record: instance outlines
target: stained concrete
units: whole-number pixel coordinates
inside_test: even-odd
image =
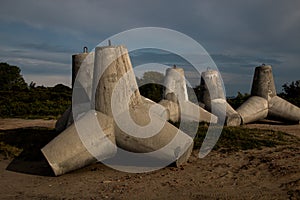
[[[88,54],[88,52],[82,52],[84,53],[80,53],[72,55],[72,88],[74,85],[74,83],[77,75],[80,68],[80,67],[84,61]]]
[[[57,121],[55,125],[55,129],[57,132],[61,132],[67,128],[70,124],[69,123],[69,118],[73,117],[72,116],[72,112],[71,105],[62,115]]]
[[[142,99],[140,94],[138,88],[133,71],[132,65],[129,57],[127,49],[123,46],[108,46],[106,47],[96,47],[95,53],[95,57],[94,80],[97,81],[93,83],[93,90],[95,90],[95,109],[108,115],[112,117],[112,95],[113,91],[118,83],[122,77],[123,84],[119,84],[118,93],[114,99],[115,105],[121,109],[117,112],[123,112],[127,108],[125,104],[128,99],[130,106],[134,106],[138,104],[143,104]]]
[[[181,68],[175,66],[172,68],[168,68],[166,71],[166,75],[164,80],[164,84],[166,88],[164,92],[164,99],[158,103],[166,108],[169,114],[169,120],[174,122],[178,122],[181,120],[187,120],[191,121],[204,122],[217,123],[217,116],[213,115],[199,106],[189,101],[187,91],[184,70]]]
[[[239,126],[241,123],[241,119],[238,113],[227,103],[221,79],[218,71],[214,70],[207,70],[207,71],[201,73],[201,82],[200,86],[201,90],[200,101],[204,103],[206,109],[216,115],[220,119],[225,119],[225,125],[230,126]]]
[[[90,164],[94,163],[98,160],[103,160],[112,156],[116,153],[115,139],[114,130],[113,119],[99,112],[94,111],[90,111],[77,121],[77,126],[85,127],[84,128],[85,135],[80,135],[77,128],[74,123],[65,130],[44,147],[41,150],[54,172],[56,176],[78,169]],[[95,121],[101,125],[102,131],[103,134],[100,134],[99,128],[96,123],[90,123]],[[96,151],[91,152],[94,148]],[[90,124],[87,126],[85,125]]]
[[[236,110],[242,117],[243,124],[261,120],[266,118],[269,119],[275,119],[281,121],[296,123],[300,123],[300,108],[296,106],[277,96],[275,86],[274,80],[272,72],[272,67],[269,65],[263,65],[256,67],[253,79],[251,94],[251,97],[242,105]]]
[[[176,103],[179,101],[183,102],[184,101],[188,101],[188,96],[187,91],[185,78],[184,74],[184,70],[181,68],[175,66],[172,68],[168,68],[166,71],[165,79],[164,80],[164,84],[166,88],[164,92],[164,96],[166,100],[172,101]]]
[[[269,100],[269,107],[268,118],[271,119],[275,119],[279,121],[281,121],[296,122],[294,123],[300,122],[300,108],[296,106],[277,96],[274,96],[273,98]]]
[[[176,122],[180,121],[180,115],[179,104],[174,102],[174,101],[167,100],[163,100],[158,103],[163,106],[165,109],[166,107],[167,115],[167,120],[171,120],[172,122]]]
[[[237,109],[237,111],[240,115],[242,119],[242,124],[245,124],[261,120],[266,118],[268,114],[268,101],[264,98],[256,96],[252,96]]]
[[[168,116],[167,110],[162,106],[151,101],[141,96],[139,92],[127,49],[123,46],[109,46],[105,47],[96,47],[94,55],[93,80],[86,85],[86,88],[91,88],[90,92],[87,92],[87,96],[91,101],[91,105],[86,105],[86,99],[77,105],[76,110],[84,109],[75,118],[75,123],[66,128],[63,132],[42,149],[43,153],[56,175],[60,175],[87,165],[97,161],[112,157],[116,151],[117,146],[125,150],[136,153],[160,152],[154,155],[160,159],[171,160],[176,161],[177,166],[181,165],[186,162],[191,154],[193,146],[193,138],[178,129],[174,126],[167,122]],[[72,115],[72,109],[68,109],[59,121],[57,125],[60,130],[66,127],[73,119],[69,120]],[[83,111],[89,106],[97,111],[92,110],[86,113]],[[79,76],[79,82],[81,85],[85,84],[83,79]],[[86,78],[91,75],[89,71]]]
[[[276,92],[274,80],[272,71],[272,67],[269,65],[261,65],[263,66],[256,67],[253,79],[252,87],[251,92],[251,96],[259,96],[265,98],[266,100],[270,100],[273,97],[277,95]]]
[[[94,66],[94,52],[87,53],[87,49],[84,48],[84,52],[72,55],[72,85],[73,93],[75,89],[76,90],[80,89],[85,88],[87,89],[87,93],[85,97],[81,96],[82,97],[73,97],[77,99],[82,99],[83,102],[87,102],[91,97],[91,89],[92,85],[91,81],[87,81],[87,80],[91,80],[93,76],[91,75],[94,71],[90,71],[91,66]],[[55,128],[57,132],[61,132],[71,125],[74,122],[72,109],[71,105],[63,114],[58,120],[55,126]],[[79,70],[81,70],[79,76],[77,77]],[[76,77],[77,79],[76,85],[74,85],[75,83]],[[81,95],[84,92],[80,92]]]
[[[96,48],[95,57],[95,73],[94,80],[98,79],[97,74],[102,74],[98,81],[94,82],[95,94],[95,109],[104,113],[114,118],[115,124],[116,143],[120,148],[136,153],[146,153],[158,150],[167,145],[168,147],[161,151],[159,157],[166,159],[175,159],[178,165],[184,164],[179,161],[186,161],[190,155],[193,144],[193,139],[166,121],[165,114],[165,109],[157,104],[146,99],[140,95],[127,49],[123,46],[109,46],[105,47],[100,47]],[[153,136],[149,136],[149,132],[153,129],[145,126],[149,124],[154,128],[159,127]],[[151,110],[154,105],[155,109],[152,113]],[[172,145],[168,145],[172,140]]]

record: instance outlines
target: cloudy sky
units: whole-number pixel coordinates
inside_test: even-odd
[[[92,49],[99,43],[110,36],[129,29],[140,27],[162,27],[172,29],[184,33],[199,42],[213,58],[221,73],[226,87],[227,95],[235,95],[237,91],[246,92],[250,91],[254,67],[262,63],[272,64],[277,90],[280,91],[283,83],[289,82],[300,79],[300,36],[300,1],[296,0],[283,1],[259,0],[246,1],[236,0],[219,1],[213,0],[208,1],[196,0],[185,1],[157,0],[146,1],[138,0],[46,0],[2,0],[0,8],[0,62],[5,62],[19,66],[26,81],[29,82],[33,81],[40,85],[52,86],[58,83],[71,84],[71,55],[82,51],[82,47],[86,46]]]

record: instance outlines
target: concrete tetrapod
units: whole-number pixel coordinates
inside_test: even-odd
[[[91,110],[82,117],[77,121],[77,128],[74,123],[65,130],[44,147],[41,150],[54,172],[56,176],[78,169],[90,164],[94,163],[98,160],[103,160],[107,158],[112,157],[116,152],[115,138],[114,131],[113,119],[99,112],[93,111]],[[85,132],[85,134],[83,137],[78,131]],[[101,128],[97,125],[100,124]]]
[[[243,124],[261,120],[266,118],[269,119],[275,119],[275,120],[291,122],[295,123],[299,123],[300,119],[300,108],[277,96],[271,66],[262,64],[264,65],[255,68],[251,92],[251,97],[243,104],[236,110],[240,115],[242,119]]]
[[[264,65],[263,63],[263,65],[256,67],[253,79],[251,91],[251,96],[258,96],[263,98],[269,101],[272,98],[277,95],[276,92],[274,80],[272,71],[272,67],[269,65]]]
[[[72,125],[69,122],[69,120],[72,116],[72,110],[71,105],[62,115],[56,122],[55,124],[55,128],[56,132],[61,132],[66,129],[69,125]]]
[[[126,48],[122,46],[109,46],[105,47],[96,47],[94,55],[94,64],[91,94],[88,92],[87,96],[91,95],[90,104],[84,100],[74,109],[79,109],[79,115],[75,117],[75,123],[70,126],[41,150],[57,176],[79,168],[97,161],[112,157],[115,155],[117,147],[136,153],[140,153],[159,152],[152,155],[168,161],[176,162],[178,166],[186,162],[190,155],[193,147],[193,138],[192,138],[166,121],[166,110],[161,106],[141,96],[139,92],[128,53]],[[84,86],[84,79],[81,84],[85,89],[90,87],[90,85]],[[87,107],[90,111],[84,112]],[[94,107],[96,111],[89,109]]]
[[[95,62],[93,91],[95,95],[95,109],[106,114],[114,119],[115,127],[115,133],[117,146],[125,150],[136,153],[146,153],[154,151],[161,150],[159,155],[155,155],[161,158],[176,161],[177,166],[183,164],[190,156],[193,145],[193,138],[184,133],[166,121],[165,109],[161,106],[145,98],[140,95],[127,49],[123,46],[109,46],[105,47],[97,47],[95,53]]]
[[[80,53],[72,55],[72,87],[74,87],[75,80],[79,70],[81,66],[88,54],[87,49],[86,51],[86,47],[85,46],[83,53]]]
[[[241,117],[242,121],[242,124],[244,124],[267,118],[268,112],[268,101],[264,98],[256,96],[252,96],[238,108],[237,111]]]
[[[175,122],[177,122],[181,120],[185,120],[201,122],[206,122],[217,123],[218,120],[216,116],[210,113],[199,106],[189,101],[184,73],[184,70],[175,66],[172,68],[167,68],[165,77],[164,84],[166,88],[164,92],[164,98],[159,104],[163,106],[167,109],[168,113],[168,120]]]
[[[91,74],[91,72],[87,71],[83,71],[86,73],[82,73],[83,69],[81,69],[80,77],[78,77],[84,80],[85,81],[76,81],[77,85],[74,86],[76,78],[81,66],[88,68],[88,65],[93,65],[94,61],[94,54],[93,52],[89,53],[87,52],[87,48],[85,47],[83,53],[80,53],[72,55],[72,87],[74,91],[74,87],[78,87],[78,84],[82,83],[85,84],[89,82],[85,80],[91,79],[90,78]],[[57,121],[55,125],[55,128],[57,132],[61,132],[71,125],[73,122],[73,115],[71,105]],[[90,97],[91,95],[86,94],[91,98]],[[88,88],[88,86],[83,87]],[[89,87],[91,87],[91,83],[90,85]]]
[[[230,126],[239,126],[241,123],[241,119],[238,113],[227,103],[225,95],[220,77],[219,72],[215,70],[207,70],[207,71],[201,73],[201,82],[200,86],[201,90],[200,100],[204,103],[206,109],[213,113],[214,114],[220,119],[224,118],[225,120],[225,125]]]

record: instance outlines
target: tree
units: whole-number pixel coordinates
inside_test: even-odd
[[[0,63],[0,90],[4,91],[13,90],[23,89],[27,88],[27,85],[24,80],[21,74],[20,75],[21,70],[17,66],[13,66],[6,63]]]
[[[162,85],[164,80],[164,76],[162,73],[151,71],[149,71],[144,73],[142,78],[141,79],[137,78],[136,77],[137,81],[141,95],[154,101],[154,102],[158,102],[163,99],[163,94],[164,86]]]
[[[241,92],[238,92],[237,96],[234,98],[227,99],[227,102],[235,109],[236,109],[242,105],[250,96],[250,94],[246,93],[242,94]]]
[[[60,93],[65,92],[70,92],[73,90],[71,88],[62,84],[58,84],[56,85],[51,89],[55,92],[62,92]]]
[[[34,89],[36,85],[36,83],[32,81],[31,82],[29,85],[29,88],[32,89]]]
[[[164,75],[161,73],[153,71],[148,71],[144,73],[142,78],[141,79],[137,78],[137,82],[139,86],[141,86],[145,84],[151,83],[162,84],[164,80]]]
[[[279,94],[278,95],[283,98],[290,102],[291,103],[299,107],[300,107],[300,80],[295,81],[291,82],[291,84],[286,83],[282,86],[283,88],[283,92]]]
[[[286,83],[282,86],[283,88],[283,95],[289,98],[300,98],[300,80],[298,80],[296,81],[294,83],[294,81],[290,84]]]

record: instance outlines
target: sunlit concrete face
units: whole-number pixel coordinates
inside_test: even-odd
[[[201,86],[200,84],[201,90],[200,101],[201,101],[205,104],[205,108],[220,118],[225,117],[225,125],[230,126],[239,126],[241,123],[241,119],[239,115],[227,102],[225,97],[225,93],[223,88],[220,76],[218,71],[214,70],[208,70],[204,72],[203,72],[201,76]]]
[[[199,122],[206,122],[217,123],[218,120],[216,116],[212,114],[195,104],[189,101],[187,90],[185,77],[183,69],[175,66],[172,68],[168,68],[166,71],[166,75],[164,81],[164,85],[166,88],[164,92],[164,99],[159,103],[166,108],[169,114],[169,120],[176,122],[180,121],[180,116],[181,116],[187,119]]]

